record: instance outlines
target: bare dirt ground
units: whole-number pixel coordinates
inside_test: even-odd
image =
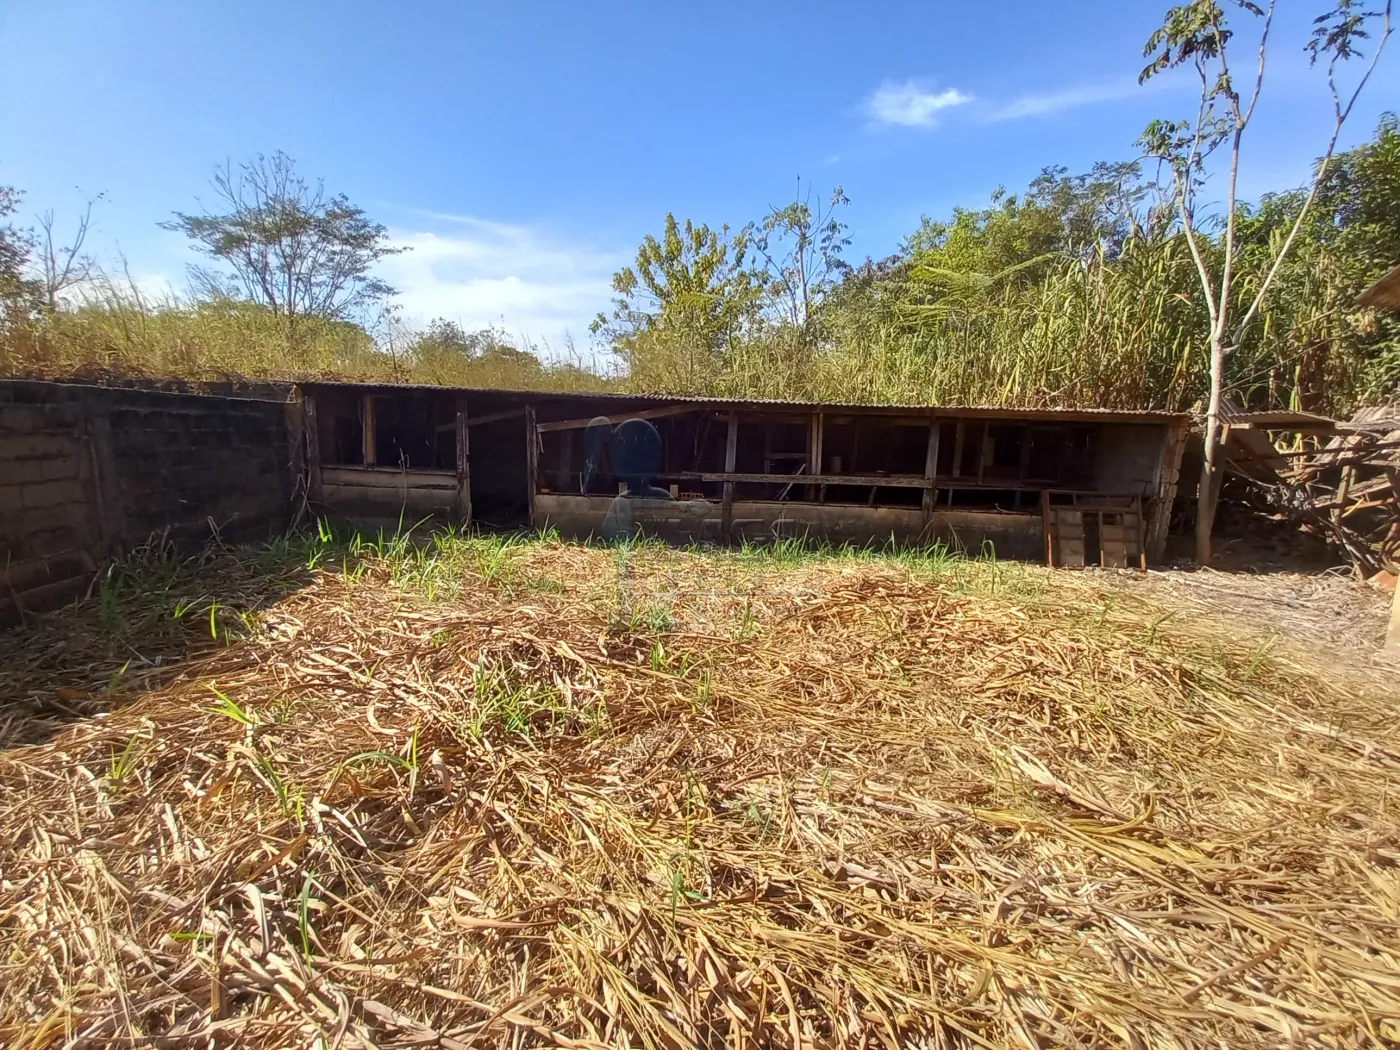
[[[1223,632],[1242,639],[1252,637],[1323,676],[1389,690],[1400,690],[1400,657],[1383,649],[1389,618],[1392,594],[1357,579],[1346,569],[1304,572],[1278,571],[1260,573],[1168,568],[1142,573],[1089,572],[1113,587],[1212,625]]]

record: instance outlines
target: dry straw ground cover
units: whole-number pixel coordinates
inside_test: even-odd
[[[319,538],[115,574],[80,608],[3,637],[6,749],[0,752],[0,1041],[11,1048],[74,1046],[574,1047],[1359,1046],[1400,1040],[1400,842],[1395,811],[1400,759],[1395,696],[1357,695],[1287,662],[1258,640],[1234,638],[1084,575],[917,555],[691,552],[455,538],[368,545]]]

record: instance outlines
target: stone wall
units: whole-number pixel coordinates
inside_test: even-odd
[[[16,623],[25,613],[53,609],[85,591],[102,563],[158,536],[186,546],[207,541],[215,531],[226,540],[268,535],[289,521],[296,468],[294,461],[299,428],[288,429],[297,406],[276,400],[27,381],[0,381],[0,626]]]

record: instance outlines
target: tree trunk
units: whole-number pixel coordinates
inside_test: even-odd
[[[1196,561],[1199,566],[1208,567],[1212,559],[1212,533],[1224,463],[1224,450],[1220,442],[1224,352],[1223,341],[1217,336],[1212,339],[1211,354],[1210,391],[1204,439],[1204,454],[1198,491],[1196,529]]]

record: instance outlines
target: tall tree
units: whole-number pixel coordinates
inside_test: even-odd
[[[84,209],[77,219],[72,238],[65,242],[55,234],[56,219],[54,211],[48,210],[38,217],[40,233],[36,240],[39,277],[45,308],[51,313],[58,309],[60,298],[65,291],[90,281],[96,272],[96,263],[84,250],[91,223],[93,206],[105,195],[100,193],[95,197],[88,199]]]
[[[590,329],[608,339],[634,379],[659,380],[678,392],[697,392],[714,376],[729,346],[756,314],[764,284],[749,264],[749,238],[745,231],[730,237],[728,225],[716,230],[687,221],[682,225],[668,212],[660,239],[648,234],[640,246],[634,265],[617,271],[611,284],[617,296],[611,316],[599,314]]]
[[[1172,68],[1189,67],[1200,82],[1196,116],[1182,121],[1157,120],[1148,125],[1140,141],[1147,155],[1159,161],[1170,173],[1178,220],[1191,252],[1209,315],[1210,392],[1206,416],[1205,449],[1197,503],[1196,552],[1198,564],[1210,564],[1211,536],[1223,467],[1221,416],[1226,357],[1240,345],[1263,304],[1326,177],[1339,136],[1391,33],[1391,1],[1385,0],[1382,10],[1370,10],[1365,0],[1338,0],[1335,7],[1314,19],[1314,33],[1305,46],[1313,64],[1324,64],[1335,116],[1330,137],[1297,218],[1270,253],[1248,296],[1239,295],[1237,223],[1240,215],[1237,187],[1244,138],[1264,88],[1270,34],[1278,0],[1270,0],[1266,9],[1249,0],[1194,0],[1169,10],[1162,26],[1150,36],[1143,54],[1151,60],[1140,76],[1141,83]],[[1223,233],[1211,243],[1202,192],[1206,181],[1207,161],[1220,150],[1225,158],[1226,196]],[[1225,6],[1235,9],[1255,31],[1246,45],[1257,55],[1241,89],[1232,64],[1237,32],[1226,16]],[[1338,87],[1339,66],[1360,54],[1373,22],[1379,22],[1380,32],[1369,62],[1349,94]]]
[[[269,157],[261,155],[235,169],[230,163],[214,173],[215,208],[198,215],[179,213],[162,227],[187,234],[201,253],[228,268],[192,267],[190,276],[207,293],[251,300],[294,323],[300,317],[345,319],[363,315],[395,291],[369,272],[379,260],[406,249],[389,246],[387,230],[341,194],[328,195],[321,180],[310,184],[296,172],[293,160],[280,151]]]
[[[796,198],[784,207],[773,207],[760,223],[749,225],[744,232],[767,268],[767,292],[780,321],[799,333],[804,344],[811,343],[815,307],[821,299],[851,268],[842,258],[843,251],[850,243],[846,225],[836,217],[837,208],[851,204],[839,185],[824,205],[820,200],[813,206],[810,185],[804,195],[800,179]]]

